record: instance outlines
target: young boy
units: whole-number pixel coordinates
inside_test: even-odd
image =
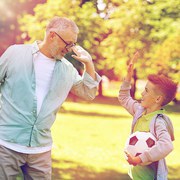
[[[157,139],[157,144],[147,151],[135,157],[130,154],[126,152],[127,160],[131,166],[129,174],[132,179],[137,180],[155,180],[153,179],[161,180],[167,180],[167,168],[166,163],[164,158],[173,150],[173,146],[172,142],[174,139],[173,131],[173,127],[171,122],[169,118],[164,114],[162,107],[164,106],[174,99],[177,89],[177,84],[168,78],[163,75],[148,75],[148,81],[142,94],[141,104],[130,97],[130,90],[131,88],[130,83],[133,72],[133,65],[138,56],[138,53],[136,53],[133,58],[128,67],[127,74],[121,86],[118,99],[122,106],[134,117],[133,119],[131,133],[139,131],[151,132]],[[140,163],[144,162],[142,163],[151,162],[151,164],[146,166],[141,166]]]

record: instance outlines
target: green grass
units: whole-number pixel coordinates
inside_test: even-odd
[[[96,98],[96,101],[89,103],[84,102],[78,103],[68,102],[64,103],[62,108],[57,116],[55,123],[52,128],[52,133],[54,141],[54,144],[52,152],[53,164],[53,180],[57,180],[61,179],[66,180],[88,180],[92,179],[97,180],[127,180],[130,178],[127,176],[128,164],[125,159],[123,150],[126,139],[129,135],[131,123],[131,117],[122,107],[118,105],[117,98],[112,98],[100,99]],[[169,179],[171,180],[180,179],[180,152],[180,147],[178,141],[180,134],[180,113],[179,108],[180,107],[170,106],[167,109],[169,115],[172,120],[174,125],[176,141],[174,143],[175,150],[166,158],[169,170]],[[174,108],[175,107],[175,111],[176,112],[170,113]]]

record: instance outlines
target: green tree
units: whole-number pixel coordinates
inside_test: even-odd
[[[109,1],[103,1],[107,3],[105,11],[106,17],[106,26],[112,30],[112,33],[102,42],[100,47],[102,50],[102,56],[105,57],[105,62],[111,64],[115,74],[121,78],[125,74],[126,70],[126,65],[129,60],[138,49],[140,52],[140,60],[136,63],[137,75],[135,70],[134,79],[134,84],[138,78],[144,78],[147,74],[152,73],[156,73],[159,69],[157,65],[158,59],[157,52],[160,47],[168,40],[170,51],[174,51],[173,46],[174,43],[167,39],[172,36],[178,32],[180,20],[179,19],[179,12],[180,2],[175,0],[170,1],[166,0],[162,1],[145,0],[119,1],[115,0]],[[168,58],[169,63],[166,63],[167,66],[171,65],[175,68],[178,68],[176,63],[172,63],[172,59]],[[167,70],[166,74],[171,71],[173,75],[174,70],[171,68],[163,70],[165,71]],[[175,61],[179,61],[179,55],[177,55]],[[180,45],[177,42],[176,47],[177,45],[176,51]],[[161,52],[166,50],[161,48]],[[178,78],[175,75],[174,78]]]
[[[153,66],[155,67],[156,65],[158,72],[168,75],[166,76],[168,76],[177,80],[179,80],[180,70],[180,56],[179,58],[180,50],[180,37],[178,33],[177,34],[173,34],[173,35],[168,37],[162,44],[158,46],[155,54],[154,55],[155,62]]]
[[[17,18],[18,18],[23,14],[28,13],[33,14],[33,9],[36,5],[38,3],[43,3],[47,0],[38,0],[34,1],[30,0],[1,0],[0,3],[0,35],[1,39],[0,48],[0,56],[10,44],[21,43],[25,40],[24,39],[28,38],[25,33],[22,34],[19,29]]]
[[[134,74],[134,91],[135,93],[136,81],[139,78],[145,78],[147,74],[156,72],[160,70],[159,60],[161,59],[161,53],[157,52],[166,52],[166,45],[168,45],[169,54],[176,53],[176,57],[173,55],[160,63],[162,63],[161,68],[167,66],[164,71],[169,72],[175,79],[178,75],[173,75],[175,71],[174,70],[178,68],[179,58],[178,49],[180,49],[177,41],[177,33],[179,29],[179,12],[180,2],[175,0],[165,0],[161,1],[155,0],[125,0],[121,1],[117,0],[95,0],[91,1],[73,0],[49,0],[46,4],[37,5],[34,11],[34,16],[27,14],[22,17],[19,21],[23,32],[27,32],[31,42],[37,39],[42,39],[43,35],[42,28],[44,30],[48,19],[54,16],[65,16],[70,18],[76,22],[80,29],[80,32],[78,40],[79,44],[89,51],[93,57],[97,71],[101,75],[106,75],[110,79],[120,80],[125,74],[126,70],[126,65],[135,52],[138,50],[140,51],[140,57],[136,65],[137,73]],[[102,95],[102,90],[100,87],[100,95]],[[173,49],[174,44],[176,44],[176,48]],[[73,63],[72,59],[69,60]]]
[[[101,57],[100,55],[101,53],[98,48],[100,42],[103,37],[103,32],[106,31],[104,27],[103,29],[104,23],[103,19],[98,15],[96,4],[95,6],[95,1],[86,2],[82,3],[82,1],[78,0],[70,1],[72,0],[50,0],[46,2],[48,3],[37,5],[34,9],[35,14],[33,16],[29,14],[24,15],[19,21],[22,31],[27,33],[30,38],[30,43],[37,39],[42,39],[44,34],[45,33],[41,30],[44,29],[49,19],[55,16],[63,16],[68,17],[75,21],[79,27],[80,31],[78,38],[78,43],[82,46],[89,51],[92,56],[95,63],[96,68],[101,75],[99,63]],[[67,55],[68,59],[79,69],[80,65]]]

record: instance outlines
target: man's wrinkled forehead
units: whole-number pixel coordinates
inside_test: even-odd
[[[60,32],[60,34],[64,37],[62,38],[66,39],[66,41],[70,43],[71,42],[72,43],[76,43],[77,42],[78,34],[72,31],[70,30],[72,29],[68,29],[65,31]]]

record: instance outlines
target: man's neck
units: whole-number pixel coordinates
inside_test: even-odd
[[[38,44],[40,52],[49,58],[53,58],[50,54],[48,50],[48,48],[45,42],[43,41]]]

